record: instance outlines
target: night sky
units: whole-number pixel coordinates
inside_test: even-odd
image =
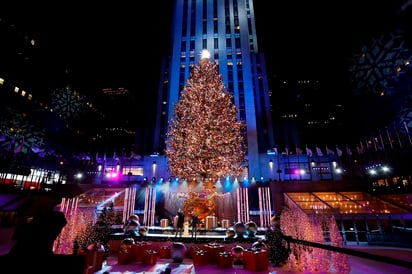
[[[260,50],[264,52],[267,58],[267,65],[271,73],[284,77],[296,75],[321,79],[335,77],[347,70],[347,62],[350,58],[354,49],[359,50],[361,42],[377,32],[390,28],[396,20],[398,6],[397,1],[377,1],[367,0],[357,1],[353,0],[341,1],[280,1],[280,3],[273,3],[274,8],[270,9],[262,5],[262,1],[255,1],[257,28]]]

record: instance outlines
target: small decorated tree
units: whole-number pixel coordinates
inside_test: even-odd
[[[342,247],[343,243],[342,238],[337,227],[334,217],[329,218],[325,215],[312,216],[310,217],[300,208],[295,205],[290,203],[283,208],[280,218],[281,227],[284,234],[298,240],[314,242],[321,244],[327,244],[323,234],[323,230],[329,230],[330,242],[332,246]],[[298,243],[291,243],[291,252],[286,266],[291,270],[306,273],[340,273],[344,274],[350,272],[350,265],[347,255],[336,252],[328,252],[317,247],[313,247]]]
[[[102,238],[104,237],[101,232],[101,231],[98,227],[98,225],[94,224],[92,220],[86,224],[86,225],[77,235],[76,239],[75,237],[75,242],[76,242],[80,250],[86,250],[91,249],[94,245],[98,243],[102,243]]]
[[[269,248],[269,261],[276,266],[281,266],[285,263],[289,256],[289,252],[286,247],[286,243],[282,237],[282,233],[280,225],[278,216],[274,216],[272,219],[272,224],[268,229],[266,233],[266,238]]]
[[[116,223],[119,219],[120,214],[116,214],[113,203],[111,203],[109,207],[105,207],[102,211],[98,216],[97,220],[94,224],[94,220],[89,220],[84,227],[80,231],[75,238],[75,242],[81,250],[95,250],[99,248],[103,248],[106,252],[106,258],[108,255],[108,249],[109,237],[112,232],[112,225]]]
[[[337,273],[340,273],[345,274],[350,273],[350,267],[349,258],[347,254],[332,252],[331,256],[332,258],[333,266]],[[335,216],[331,216],[330,221],[329,233],[330,237],[330,241],[333,246],[342,247],[344,247],[343,240],[338,228],[336,221],[334,217]]]

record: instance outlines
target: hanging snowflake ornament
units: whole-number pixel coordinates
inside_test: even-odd
[[[54,111],[59,115],[65,119],[67,119],[79,116],[85,109],[86,101],[85,97],[80,94],[74,90],[69,86],[67,86],[61,89],[55,89],[52,93],[52,106]]]

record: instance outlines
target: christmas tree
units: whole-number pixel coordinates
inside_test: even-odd
[[[170,174],[181,179],[214,182],[221,178],[228,177],[236,177],[242,175],[245,162],[245,140],[244,135],[245,125],[237,118],[238,110],[234,103],[232,94],[225,90],[222,76],[218,71],[217,63],[213,63],[207,58],[203,57],[197,66],[193,68],[185,86],[174,109],[174,116],[169,123],[167,135],[165,154],[168,158]]]

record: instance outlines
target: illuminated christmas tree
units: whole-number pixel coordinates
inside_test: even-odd
[[[203,55],[198,65],[194,67],[185,87],[182,91],[174,110],[174,116],[169,123],[165,153],[168,158],[170,171],[173,176],[188,180],[197,180],[205,182],[215,182],[219,179],[229,176],[234,177],[242,175],[245,162],[245,142],[244,133],[245,125],[237,118],[238,110],[234,103],[232,94],[225,90],[222,76],[218,71],[218,66]]]

